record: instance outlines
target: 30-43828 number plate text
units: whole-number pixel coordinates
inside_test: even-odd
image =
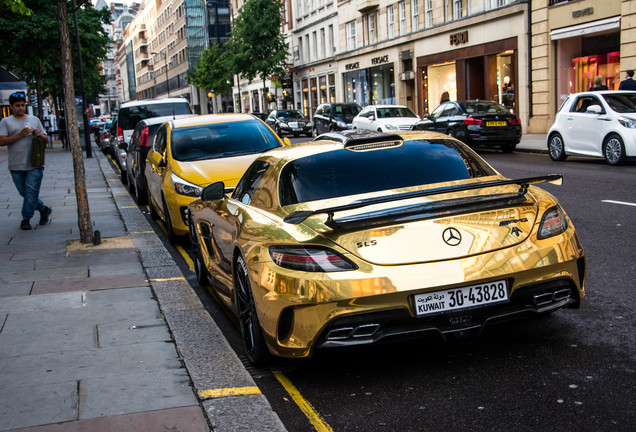
[[[417,316],[420,316],[476,307],[488,304],[502,303],[508,301],[508,292],[506,280],[500,280],[482,284],[422,294],[414,295],[416,312]]]

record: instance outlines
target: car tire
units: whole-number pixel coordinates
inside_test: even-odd
[[[135,181],[130,176],[128,171],[126,171],[127,183],[129,192],[134,201],[137,202],[138,200],[137,194],[137,190],[135,186]]]
[[[144,191],[140,189],[139,184],[136,180],[136,179],[133,180],[134,184],[134,190],[135,188],[136,197],[138,205],[145,205],[148,203],[147,198],[148,196],[147,191]]]
[[[200,247],[195,231],[192,220],[190,218],[189,223],[189,228],[191,248],[192,257],[196,279],[200,286],[205,287],[209,286],[209,282],[207,272],[203,263],[201,256],[201,251]]]
[[[446,131],[446,135],[447,135],[453,138],[456,138],[456,134],[454,130],[452,129],[450,129]]]
[[[250,361],[255,365],[262,365],[269,359],[269,352],[263,336],[254,301],[246,263],[243,257],[239,256],[235,262],[235,269],[234,273],[236,301],[239,318],[239,322],[243,346],[246,354]]]
[[[505,143],[501,145],[501,150],[505,153],[513,153],[516,148],[516,143],[512,142],[510,143]]]
[[[621,165],[625,163],[627,159],[625,152],[625,147],[622,138],[616,134],[612,134],[604,141],[603,146],[603,155],[607,163],[611,165]]]
[[[282,133],[280,127],[276,127],[275,130],[276,134],[280,137],[282,138]]]
[[[565,152],[564,148],[564,144],[562,136],[558,133],[553,133],[548,140],[548,152],[550,156],[553,161],[563,161],[567,158],[567,154]]]
[[[164,223],[165,222],[168,239],[170,244],[173,245],[178,241],[178,237],[174,231],[167,203],[164,197],[162,197],[163,210],[165,219]]]
[[[149,190],[147,190],[147,199],[149,210],[150,216],[152,220],[157,220],[159,219],[159,215],[156,209],[153,204],[152,197]]]

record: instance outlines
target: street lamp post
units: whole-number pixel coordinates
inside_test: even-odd
[[[166,81],[168,98],[170,98],[169,82],[168,71],[168,65],[167,56],[163,51],[161,53],[163,57],[164,56],[166,71]],[[151,54],[155,55],[160,54],[157,52],[151,52]]]

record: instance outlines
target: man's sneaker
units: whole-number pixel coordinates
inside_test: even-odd
[[[44,211],[43,209],[40,213],[40,219],[39,224],[41,225],[45,225],[49,222],[49,218],[52,212],[52,208],[47,206],[45,206]]]
[[[20,229],[23,230],[31,230],[32,228],[29,220],[23,219],[20,225]]]

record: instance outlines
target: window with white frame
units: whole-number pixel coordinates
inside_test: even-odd
[[[376,26],[377,20],[377,15],[376,17],[377,12],[374,11],[364,16],[363,21],[366,32],[366,45],[370,45],[376,43],[377,39],[377,30]]]
[[[401,1],[398,3],[399,25],[399,35],[401,36],[405,34],[406,34],[406,12],[405,1]]]
[[[314,60],[318,59],[318,44],[317,33],[315,30],[312,34],[312,46],[313,44],[312,51],[312,59]]]
[[[417,31],[419,28],[419,0],[412,0],[411,2],[412,24],[412,31]]]
[[[310,42],[309,35],[305,35],[305,50],[304,50],[306,55],[305,59],[305,63],[307,63],[311,61],[312,59],[311,60]]]
[[[356,32],[356,24],[354,19],[353,21],[347,22],[346,25],[347,48],[347,50],[355,50],[357,47]]]
[[[462,6],[463,1],[461,0],[453,0],[453,20],[456,20],[462,18],[462,14],[463,4]]]
[[[393,5],[387,7],[387,23],[388,39],[392,39],[395,37],[394,20],[394,10]]]
[[[326,40],[325,29],[324,27],[320,29],[320,57],[325,59],[326,55]]]
[[[508,5],[510,2],[510,0],[486,0],[487,8],[488,9],[494,9]]]
[[[432,27],[433,23],[433,5],[432,7],[433,0],[424,0],[425,2],[425,27]]]
[[[328,50],[329,56],[331,56],[335,54],[336,47],[335,46],[334,28],[333,25],[329,25],[329,41]]]
[[[304,0],[297,0],[297,10],[298,18],[300,18],[302,16],[303,12],[303,6]]]

